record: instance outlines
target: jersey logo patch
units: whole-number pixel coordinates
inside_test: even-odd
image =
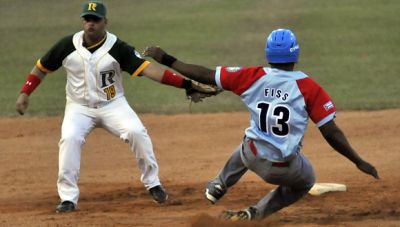
[[[324,109],[327,111],[333,108],[334,106],[332,102],[333,101],[328,101],[328,102],[324,104]]]
[[[102,83],[101,88],[103,88],[112,84],[116,81],[113,79],[115,75],[115,71],[114,70],[110,70],[108,71],[104,71],[100,72],[101,78]]]

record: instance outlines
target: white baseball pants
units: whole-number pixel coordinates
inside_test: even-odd
[[[78,182],[80,171],[81,150],[87,136],[95,127],[102,127],[130,145],[131,150],[135,153],[137,164],[141,172],[141,181],[147,189],[161,184],[158,175],[158,165],[154,154],[151,140],[146,129],[136,114],[129,105],[124,96],[100,108],[90,108],[69,101],[66,106],[64,119],[62,125],[62,132],[59,144],[59,169],[57,185],[59,194],[61,201],[70,201],[77,205],[79,194]]]

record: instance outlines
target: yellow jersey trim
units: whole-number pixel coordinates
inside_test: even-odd
[[[105,35],[104,38],[97,43],[91,46],[87,47],[88,51],[89,50],[98,46],[103,42],[104,42],[105,38],[106,40],[107,35]]]
[[[150,63],[149,61],[144,61],[137,69],[132,75],[132,77],[135,77],[139,75]]]
[[[42,65],[40,59],[38,59],[36,63],[36,66],[42,71],[46,73],[50,73],[53,71],[49,70]]]

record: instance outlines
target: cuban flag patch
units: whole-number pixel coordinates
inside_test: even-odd
[[[333,103],[331,102],[333,101],[329,101],[323,105],[325,110],[328,111],[334,107]]]

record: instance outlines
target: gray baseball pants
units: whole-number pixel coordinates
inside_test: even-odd
[[[304,196],[311,188],[315,182],[315,176],[313,168],[307,158],[299,152],[293,159],[289,161],[288,166],[275,166],[271,161],[262,158],[256,155],[252,152],[248,143],[249,139],[245,138],[242,144],[239,145],[218,175],[212,182],[221,184],[227,190],[237,182],[244,174],[249,169],[254,172],[266,182],[275,185],[279,185],[275,190],[271,191],[256,204],[252,206],[257,209],[256,219],[262,219],[277,211],[294,203]]]

